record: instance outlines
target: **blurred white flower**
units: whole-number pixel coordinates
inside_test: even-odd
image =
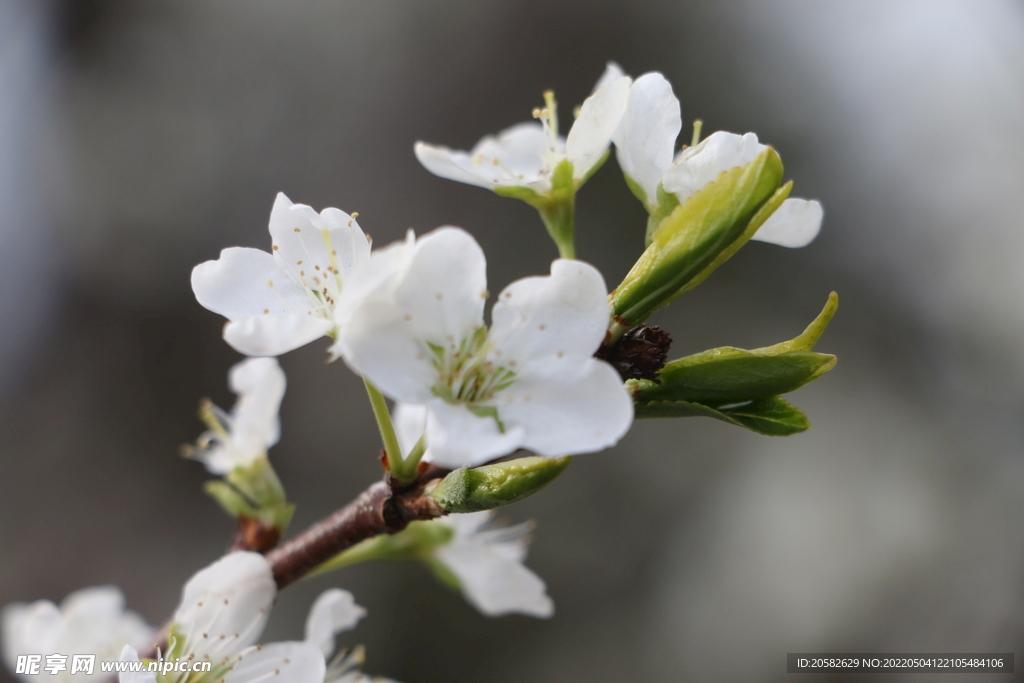
[[[606,70],[593,92],[584,102],[566,139],[559,135],[557,113],[552,93],[545,93],[547,105],[533,113],[540,123],[528,122],[515,125],[494,136],[486,136],[469,152],[417,142],[414,148],[417,158],[426,169],[437,176],[490,189],[524,187],[544,196],[552,190],[552,175],[564,160],[572,165],[572,178],[578,187],[605,156],[612,136],[625,109],[630,80],[620,72]]]
[[[222,250],[220,259],[195,266],[192,275],[192,287],[199,304],[229,319],[224,329],[224,339],[239,352],[252,356],[276,356],[304,345],[322,336],[335,334],[334,306],[350,271],[369,257],[370,247],[368,240],[352,216],[333,207],[318,213],[306,205],[294,204],[282,193],[278,193],[270,218],[270,231],[273,241],[272,254],[256,249],[235,247]]]
[[[527,523],[505,527],[491,526],[492,511],[475,513],[449,515],[433,523],[448,525],[454,532],[451,542],[436,549],[435,557],[458,581],[459,587],[468,601],[489,617],[516,612],[542,618],[553,616],[553,601],[546,593],[545,582],[524,565],[528,542],[527,533],[532,526]]]
[[[319,648],[325,658],[329,658],[334,652],[336,635],[340,632],[352,629],[366,614],[365,609],[355,604],[352,594],[347,591],[335,588],[323,592],[314,603],[307,618],[305,629],[305,640],[314,644]]]
[[[52,602],[43,600],[28,604],[19,603],[6,606],[0,616],[2,631],[4,661],[13,673],[18,655],[83,654],[95,654],[100,661],[117,659],[126,643],[140,648],[147,646],[153,637],[154,631],[138,614],[124,609],[124,596],[118,588],[111,586],[84,588],[68,595],[59,607]],[[43,669],[36,675],[18,674],[23,681],[55,681],[72,682],[102,680],[104,677],[95,666],[93,676],[81,672],[70,675],[71,665],[70,659],[65,670],[52,675]]]
[[[286,377],[275,358],[251,358],[234,365],[229,374],[229,387],[239,397],[229,415],[212,404],[204,406],[203,417],[210,423],[211,429],[200,436],[198,447],[188,454],[203,462],[211,473],[223,475],[237,468],[250,466],[257,459],[266,455],[267,450],[278,442],[280,434],[279,410],[286,386]]]
[[[379,251],[359,272],[338,309],[347,319],[338,336],[338,347],[350,365],[397,402],[424,405],[428,458],[446,467],[473,466],[523,447],[549,457],[600,450],[616,443],[632,424],[633,405],[615,369],[592,356],[605,336],[609,318],[607,291],[599,271],[584,262],[560,259],[553,262],[550,276],[524,278],[506,287],[493,308],[490,332],[483,323],[486,292],[486,260],[477,242],[462,229],[446,227]]]

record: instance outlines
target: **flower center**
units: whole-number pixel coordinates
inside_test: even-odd
[[[466,404],[471,411],[479,415],[497,418],[496,408],[478,405],[491,399],[495,394],[511,385],[515,379],[515,373],[507,367],[495,364],[489,357],[490,346],[487,341],[487,327],[480,327],[457,345],[453,343],[447,347],[427,343],[432,357],[432,362],[439,375],[438,381],[432,388],[433,394],[452,404]]]

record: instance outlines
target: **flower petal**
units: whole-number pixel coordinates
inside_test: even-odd
[[[193,269],[191,278],[192,288],[199,303],[208,309],[231,320],[237,320],[244,317],[266,314],[304,313],[312,309],[308,294],[290,281],[280,270],[270,254],[257,249],[233,247],[222,250],[219,260],[199,264]]]
[[[311,314],[289,313],[288,314],[251,316],[228,322],[224,328],[223,337],[232,347],[241,353],[251,356],[277,356],[300,347],[329,333],[334,327],[333,321]]]
[[[545,618],[552,616],[554,608],[543,581],[522,563],[525,556],[525,541],[520,531],[509,539],[488,538],[489,532],[477,533],[478,529],[490,519],[490,511],[446,518],[456,529],[456,536],[450,544],[438,548],[435,555],[459,579],[465,597],[485,615],[494,616],[510,613],[519,613]],[[460,524],[464,519],[468,524]]]
[[[38,653],[39,654],[57,652],[62,629],[62,620],[60,610],[52,601],[41,600],[30,604],[18,603],[5,607],[0,618],[2,626],[4,661],[13,669],[18,655]]]
[[[155,683],[156,679],[156,672],[141,671],[143,672],[119,672],[118,677],[119,683]],[[140,662],[137,650],[130,645],[125,645],[120,655],[119,660],[125,662]]]
[[[276,594],[276,587],[271,569],[265,558],[258,553],[237,551],[229,554],[195,574],[185,585],[181,603],[174,616],[174,629],[186,640],[186,651],[200,659],[218,660],[222,657],[233,654],[256,642],[263,630]]]
[[[428,343],[440,346],[456,345],[483,325],[483,309],[486,290],[486,264],[482,250],[469,234],[458,228],[444,227],[420,237],[410,255],[403,249],[389,249],[378,259],[376,254],[366,266],[358,271],[356,288],[344,295],[342,305],[347,319],[339,332],[339,346],[351,366],[370,380],[383,392],[395,400],[424,404],[432,398],[431,389],[438,377],[429,357]],[[364,277],[376,284],[370,289],[363,281]]]
[[[595,92],[612,81],[626,75],[620,66],[620,65],[613,61],[609,61],[606,65],[606,69],[595,85],[592,92]]]
[[[819,201],[792,198],[785,200],[779,208],[760,227],[751,239],[792,248],[804,247],[814,240],[820,230],[823,217],[823,210]]]
[[[231,438],[236,451],[257,456],[278,442],[280,435],[279,409],[286,387],[286,379],[283,371],[275,358],[251,358],[234,365],[229,374],[229,383],[232,391],[238,395],[238,399],[232,411]],[[240,462],[236,465],[244,465],[249,463]]]
[[[355,265],[369,259],[370,245],[356,221],[349,214],[334,208],[329,208],[320,213],[305,204],[294,204],[282,193],[278,193],[270,216],[270,230],[274,245],[274,257],[279,269],[287,273],[296,285],[318,291],[327,291],[336,294],[340,289],[335,276],[344,279]],[[340,274],[332,273],[336,264]]]
[[[522,445],[525,434],[522,428],[506,423],[502,433],[495,418],[475,415],[463,404],[449,404],[440,399],[433,399],[427,405],[427,439],[429,446],[424,458],[445,467],[456,468],[465,466],[472,467],[512,452]]]
[[[440,177],[492,190],[499,185],[498,179],[494,175],[484,176],[472,161],[472,156],[467,152],[453,150],[447,147],[430,145],[421,141],[417,141],[414,146],[414,152],[417,159],[431,173]]]
[[[323,592],[313,604],[306,622],[305,631],[305,640],[314,644],[321,650],[324,658],[330,657],[335,648],[335,637],[338,632],[352,629],[366,614],[366,610],[356,604],[351,593],[334,587]]]
[[[618,161],[622,171],[639,185],[645,193],[648,206],[653,208],[657,203],[657,189],[665,172],[673,162],[675,143],[682,126],[682,121],[679,101],[674,95],[670,84],[661,73],[653,72],[639,77],[631,86],[627,106],[621,122],[613,137]]]
[[[426,431],[427,411],[426,406],[422,404],[400,403],[396,404],[392,412],[393,421],[403,456],[407,455]]]
[[[626,76],[621,76],[604,84],[585,100],[575,121],[566,139],[565,150],[566,157],[573,165],[573,176],[578,181],[586,177],[594,166],[604,155],[625,111],[630,90],[631,79]]]
[[[629,430],[633,417],[633,404],[617,372],[607,363],[596,359],[567,356],[563,358],[551,357],[537,360],[525,367],[514,383],[500,394],[498,401],[499,414],[507,425],[515,425],[524,429],[523,447],[545,456],[557,456],[598,451],[615,444]]]
[[[486,136],[479,141],[470,152],[452,150],[443,146],[434,146],[421,142],[415,143],[414,150],[417,158],[427,170],[441,177],[490,189],[506,186],[530,186],[540,181],[551,169],[547,167],[548,147],[549,141],[540,124],[533,122],[524,122],[511,127],[494,136]]]
[[[224,683],[254,683],[267,680],[287,681],[287,683],[323,683],[326,670],[326,666],[323,655],[315,644],[308,642],[278,642],[248,649],[242,653],[230,671],[220,680]]]
[[[671,167],[665,173],[662,183],[665,190],[676,194],[681,202],[710,182],[714,181],[721,172],[750,163],[766,147],[759,143],[755,133],[741,135],[720,131],[713,134],[695,146],[682,150]]]
[[[489,338],[494,347],[495,361],[501,365],[513,360],[518,367],[534,358],[573,355],[591,356],[602,342],[608,326],[610,313],[605,282],[597,269],[582,261],[559,259],[551,263],[551,276],[537,276],[520,279],[504,289],[492,309],[492,325]]]

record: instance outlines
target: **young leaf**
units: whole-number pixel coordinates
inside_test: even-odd
[[[699,403],[683,401],[641,401],[636,404],[636,417],[679,417],[702,416],[711,417],[764,435],[775,436],[787,436],[804,431],[809,428],[810,424],[805,415],[798,409],[780,397],[776,396],[737,404],[729,404],[713,408]]]

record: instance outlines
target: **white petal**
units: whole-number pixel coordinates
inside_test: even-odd
[[[2,615],[4,655],[6,661],[13,666],[18,654],[47,654],[56,652],[62,633],[62,618],[59,608],[49,600],[41,600],[30,604],[17,604],[6,607]]]
[[[334,208],[328,208],[319,214],[308,205],[294,204],[282,193],[278,193],[270,216],[270,231],[275,246],[273,256],[280,270],[286,272],[295,284],[318,291],[330,291],[335,296],[340,289],[332,269],[337,265],[340,279],[346,277],[355,265],[368,259],[370,251],[369,243],[356,221],[348,214]]]
[[[229,374],[229,383],[232,391],[238,395],[238,399],[232,411],[231,439],[239,451],[258,455],[277,443],[280,435],[279,410],[286,386],[286,379],[283,371],[275,358],[251,358],[234,365]]]
[[[494,363],[506,364],[513,359],[518,367],[534,358],[573,355],[591,356],[602,342],[608,326],[610,313],[605,282],[597,269],[582,261],[559,259],[552,263],[550,276],[536,276],[521,279],[509,285],[499,296],[492,310],[492,326],[489,338],[495,349]]]
[[[541,124],[536,122],[523,122],[501,131],[496,137],[488,136],[477,143],[471,153],[473,162],[484,168],[490,166],[492,173],[503,172],[501,185],[526,185],[538,180],[541,175],[552,170],[546,167],[550,141]],[[560,139],[555,151],[559,156],[565,152]]]
[[[261,554],[250,552],[233,552],[195,574],[184,587],[182,601],[174,616],[174,628],[186,639],[186,650],[200,659],[218,660],[224,656],[233,654],[256,642],[262,632],[276,594],[276,588],[270,566]]]
[[[193,270],[191,278],[192,288],[199,303],[208,309],[232,320],[263,314],[284,314],[310,311],[312,306],[308,294],[292,283],[280,270],[270,254],[257,249],[234,247],[222,250],[219,260],[199,264]]]
[[[323,655],[315,644],[307,642],[279,642],[251,648],[243,652],[231,670],[221,680],[225,683],[258,683],[270,680],[292,683],[323,683],[326,669]]]
[[[456,524],[466,518],[476,517],[468,525],[473,535],[467,537],[456,527],[457,535],[453,542],[436,550],[436,557],[457,576],[466,598],[484,614],[494,616],[510,613],[521,613],[537,617],[550,617],[553,613],[553,604],[541,579],[522,564],[525,554],[525,540],[517,533],[512,539],[488,538],[489,532],[475,533],[477,527],[489,520],[489,512],[468,515],[455,515],[450,520]]]
[[[119,683],[154,683],[157,675],[153,672],[144,671],[142,672],[122,672],[118,674]],[[140,662],[137,650],[130,645],[125,645],[119,657],[119,661],[128,662]]]
[[[505,424],[505,433],[501,432],[497,423],[492,417],[479,417],[462,404],[452,405],[437,398],[428,403],[427,431],[428,451],[424,457],[442,466],[452,468],[467,466],[475,466],[512,452],[522,445],[525,434],[521,427]]]
[[[406,456],[426,431],[427,411],[426,406],[422,404],[397,403],[392,412],[393,424],[394,424],[402,453]]]
[[[820,230],[823,217],[823,210],[819,201],[792,198],[785,200],[782,204],[755,233],[752,239],[791,248],[804,247],[814,240]]]
[[[503,186],[530,186],[538,182],[552,169],[547,168],[548,147],[549,141],[540,124],[533,122],[524,122],[511,127],[494,136],[485,136],[469,152],[452,150],[443,146],[434,146],[418,141],[414,147],[415,156],[427,170],[441,177],[490,189]]]
[[[645,192],[648,206],[654,207],[657,203],[657,189],[665,172],[672,163],[676,139],[682,127],[682,121],[679,101],[674,95],[670,84],[661,73],[653,72],[642,76],[632,84],[625,113],[613,139],[619,164],[624,173],[633,179]]]
[[[720,131],[713,134],[695,146],[682,150],[673,164],[666,172],[662,182],[665,190],[676,194],[681,202],[710,182],[715,180],[722,172],[751,162],[766,147],[759,143],[755,134],[751,133],[740,135]]]
[[[62,623],[61,647],[76,652],[92,652],[102,657],[116,656],[125,643],[143,648],[150,640],[154,631],[137,614],[125,610],[125,599],[120,589],[114,586],[101,586],[81,589],[70,594],[61,603]]]
[[[493,174],[485,176],[481,174],[480,170],[473,164],[471,155],[464,151],[456,151],[447,147],[430,145],[421,141],[417,141],[414,146],[415,156],[426,169],[435,175],[444,178],[493,190],[499,184],[498,180]]]
[[[588,357],[566,356],[562,358],[551,357],[531,363],[497,399],[499,413],[507,425],[518,425],[526,431],[523,446],[541,455],[550,456],[594,452],[615,444],[629,430],[633,417],[633,405],[619,375],[608,363]]]
[[[460,228],[438,228],[418,239],[410,257],[404,258],[405,250],[390,250],[379,262],[376,254],[355,279],[375,282],[375,288],[368,291],[362,282],[356,284],[356,292],[342,298],[347,319],[339,332],[339,344],[348,362],[392,399],[423,404],[432,398],[431,389],[438,377],[429,357],[428,342],[440,346],[456,345],[483,324],[483,309],[486,290],[486,263],[481,249],[472,237]],[[384,274],[371,272],[379,265],[390,272]]]
[[[606,66],[606,68],[595,85],[592,92],[595,92],[612,81],[613,81],[626,75],[620,66],[620,65],[613,61],[609,61]]]
[[[274,315],[255,315],[228,322],[225,326],[223,333],[224,339],[235,349],[241,353],[251,356],[277,356],[300,347],[329,333],[334,327],[333,321],[311,314],[301,313]]]
[[[631,79],[624,75],[605,84],[584,101],[579,114],[566,139],[565,156],[573,165],[574,179],[579,180],[585,177],[606,152],[612,136],[618,127],[624,113],[629,95]]]
[[[352,594],[341,589],[333,588],[322,593],[313,604],[307,619],[305,629],[305,640],[317,646],[321,651],[324,658],[330,657],[335,648],[335,637],[338,632],[352,629],[366,614],[366,610],[355,604]]]

